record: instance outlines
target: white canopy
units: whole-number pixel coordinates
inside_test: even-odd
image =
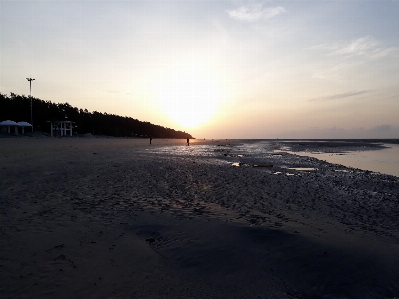
[[[26,122],[22,121],[17,123],[19,127],[31,127],[32,125]]]
[[[6,120],[1,122],[0,121],[0,126],[19,126],[18,123],[15,122],[10,120]]]

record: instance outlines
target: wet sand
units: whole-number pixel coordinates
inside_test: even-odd
[[[0,140],[0,169],[1,173],[0,206],[1,243],[0,252],[0,298],[305,298],[399,298],[399,178],[340,166],[309,158],[282,153],[261,159],[249,153],[240,156],[236,146],[243,141],[193,140],[187,148],[184,140],[153,140],[152,145],[146,139],[56,138],[9,138]],[[209,156],[196,156],[192,151],[197,146],[210,144]],[[168,146],[182,147],[179,155],[162,150]],[[295,167],[318,168],[314,172],[289,169]],[[270,163],[274,167],[251,167]],[[241,167],[230,166],[235,162],[240,162]]]

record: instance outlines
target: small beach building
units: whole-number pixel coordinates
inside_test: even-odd
[[[25,127],[32,127],[32,126],[31,124],[24,121],[19,122],[17,123],[20,128],[21,126],[22,131],[22,135],[26,134],[25,133],[24,131]]]
[[[11,128],[14,128],[14,131],[15,135],[18,135],[18,123],[15,122],[10,120],[6,120],[1,122],[0,121],[0,126],[1,132],[6,131],[9,135],[11,132]],[[6,128],[6,130],[2,129],[5,128]]]

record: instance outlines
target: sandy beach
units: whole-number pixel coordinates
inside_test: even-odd
[[[399,178],[342,166],[284,152],[260,158],[250,152],[240,153],[241,140],[192,140],[188,148],[183,140],[153,139],[152,145],[145,139],[87,138],[21,138],[0,138],[0,298],[299,298],[399,298]],[[207,154],[197,155],[195,149],[203,149]],[[318,170],[305,171],[294,170],[301,167]]]

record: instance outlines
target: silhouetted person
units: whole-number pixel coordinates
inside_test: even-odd
[[[151,135],[149,136],[150,140],[150,146],[152,142],[152,136]]]
[[[187,138],[187,146],[189,146],[189,138]]]

